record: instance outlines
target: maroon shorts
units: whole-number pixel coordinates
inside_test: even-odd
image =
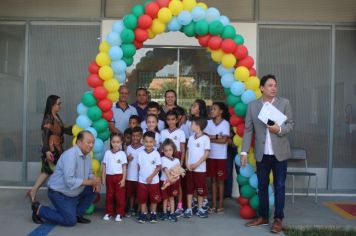
[[[136,198],[137,194],[137,189],[138,183],[139,182],[135,181],[126,180],[126,190],[127,198],[132,198],[132,197]]]
[[[167,187],[166,189],[162,190],[161,191],[161,195],[163,200],[168,199],[170,197],[177,197],[179,195],[180,187],[180,180],[177,180],[175,183]],[[162,188],[164,181],[163,181],[160,182]]]
[[[194,194],[195,189],[197,193],[200,196],[207,196],[208,194],[207,190],[206,177],[206,173],[204,172],[195,172],[187,171],[186,174],[185,179],[186,177],[186,191],[188,195]]]
[[[161,200],[160,189],[160,185],[159,183],[155,184],[148,184],[138,183],[137,194],[137,200],[139,204],[144,204],[148,202],[148,198],[149,199],[151,203],[159,203]]]
[[[208,158],[207,161],[207,176],[213,178],[215,178],[219,180],[226,180],[227,178],[227,166],[226,168],[227,163],[226,159],[212,159]]]

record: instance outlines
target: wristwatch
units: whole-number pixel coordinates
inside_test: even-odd
[[[217,133],[215,138],[218,139],[219,135]]]

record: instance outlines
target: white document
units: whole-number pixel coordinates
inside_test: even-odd
[[[279,125],[280,126],[287,120],[287,116],[286,116],[281,112],[274,106],[271,103],[267,102],[263,104],[263,106],[258,116],[258,117],[263,123],[267,124],[268,120],[268,119],[273,121]]]

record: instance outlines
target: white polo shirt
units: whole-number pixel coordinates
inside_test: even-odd
[[[165,125],[164,121],[160,120],[158,120],[158,122],[157,127],[159,131],[163,131],[161,130],[165,129]],[[145,120],[141,122],[140,125],[143,130],[147,129],[147,124]]]
[[[167,157],[163,156],[161,159],[162,167],[161,172],[161,176],[160,180],[162,181],[166,181],[168,179],[166,173],[164,171],[165,168],[170,169],[176,165],[180,165],[180,163],[179,159],[175,158],[171,159]]]
[[[204,134],[198,137],[194,135],[190,136],[187,147],[188,147],[188,159],[187,161],[188,165],[193,164],[200,160],[204,154],[206,150],[210,150],[210,140],[208,136]],[[206,172],[206,162],[202,162],[194,171],[195,172]]]
[[[161,158],[159,153],[155,149],[148,153],[145,149],[138,153],[139,178],[139,182],[145,184],[147,184],[146,180],[154,171],[157,166],[161,166]],[[155,184],[159,183],[159,182],[158,172],[157,174],[153,179],[151,184]]]
[[[138,146],[140,147],[135,148],[131,145],[130,144],[127,148],[127,156],[132,155],[133,159],[132,161],[128,161],[127,175],[126,179],[130,181],[138,181],[138,153],[145,149],[143,145]]]
[[[122,174],[123,172],[123,168],[121,167],[125,164],[127,164],[127,159],[126,155],[124,151],[119,151],[115,153],[114,154],[111,150],[107,150],[104,155],[104,157],[102,163],[104,163],[106,166],[105,173],[108,175]]]
[[[181,152],[180,146],[181,144],[186,142],[186,140],[185,135],[183,130],[177,128],[173,130],[167,129],[162,130],[160,134],[160,142],[161,144],[168,138],[172,140],[175,144],[177,149],[177,151]]]
[[[123,134],[126,128],[127,130],[129,122],[129,118],[133,115],[138,115],[136,108],[132,106],[127,104],[127,108],[125,110],[121,109],[118,105],[118,103],[114,103],[112,109],[113,113],[113,117],[112,122],[114,122],[115,127]]]
[[[225,120],[221,120],[218,124],[215,124],[213,120],[208,120],[208,123],[205,132],[209,135],[230,136],[230,126],[229,122]],[[211,142],[211,149],[209,154],[209,158],[212,159],[227,159],[227,143],[223,144],[215,143]]]

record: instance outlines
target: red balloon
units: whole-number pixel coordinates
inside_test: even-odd
[[[252,209],[249,205],[245,205],[240,208],[240,216],[244,219],[251,219],[255,217],[256,215],[256,211]]]
[[[211,36],[212,35],[208,34],[203,36],[198,36],[197,38],[199,42],[199,44],[203,47],[207,47],[208,45],[209,39],[210,41]]]
[[[107,111],[111,110],[113,104],[112,101],[107,98],[105,98],[98,102],[98,106],[103,112],[107,112]]]
[[[238,117],[236,115],[232,115],[230,118],[230,124],[233,126],[237,126],[238,124]]]
[[[170,0],[156,0],[156,2],[159,6],[160,8],[167,7],[169,4]]]
[[[106,98],[107,97],[107,93],[108,93],[106,89],[102,86],[98,86],[100,87],[96,87],[93,91],[93,95],[96,99],[101,100]]]
[[[242,206],[248,205],[249,203],[249,199],[245,198],[244,199],[241,195],[237,200],[238,204],[240,204]]]
[[[230,39],[224,39],[221,44],[221,49],[226,53],[233,53],[235,51],[236,47],[236,42],[235,44],[234,40]]]
[[[231,116],[235,115],[236,117],[235,111],[234,113],[234,108],[230,106],[229,105],[228,110]]]
[[[255,69],[254,68],[250,68],[249,70],[250,74],[250,76],[256,76],[257,73]]]
[[[103,84],[103,81],[101,80],[97,74],[93,74],[89,75],[87,79],[87,83],[90,87],[94,88],[100,86],[104,85]]]
[[[247,48],[243,45],[237,45],[237,46],[234,52],[235,57],[239,60],[241,60],[246,57],[248,56],[248,52]]]
[[[139,49],[143,47],[143,43],[141,42],[137,42],[139,41],[134,40],[133,44],[135,45],[136,49]]]
[[[218,36],[212,36],[209,41],[208,44],[209,48],[214,49],[212,50],[216,50],[220,48],[222,41],[222,39]]]
[[[138,19],[138,27],[142,29],[149,29],[151,27],[152,23],[152,19],[149,15],[143,14],[145,15],[141,15]]]
[[[136,28],[134,31],[135,36],[135,40],[139,42],[143,42],[148,39],[148,34],[146,30],[140,28]]]
[[[241,137],[243,137],[244,131],[244,123],[239,124],[237,127],[236,125],[236,130],[237,134]]]
[[[97,193],[97,194],[93,202],[93,204],[95,204],[99,202],[101,198],[100,193]]]
[[[254,63],[254,59],[250,56],[248,56],[243,59],[238,61],[237,65],[236,65],[237,67],[242,66],[244,66],[249,69],[253,67]]]
[[[99,64],[98,66],[97,63],[94,61],[93,61],[89,64],[88,69],[89,73],[93,74],[97,74],[100,68]]]
[[[150,17],[154,19],[158,17],[157,16],[159,9],[160,9],[158,4],[154,2],[150,2],[150,3],[146,5],[145,9],[145,13],[150,16]]]
[[[102,113],[102,116],[105,120],[110,121],[111,121],[113,117],[113,113],[112,110],[109,110],[109,111]]]

